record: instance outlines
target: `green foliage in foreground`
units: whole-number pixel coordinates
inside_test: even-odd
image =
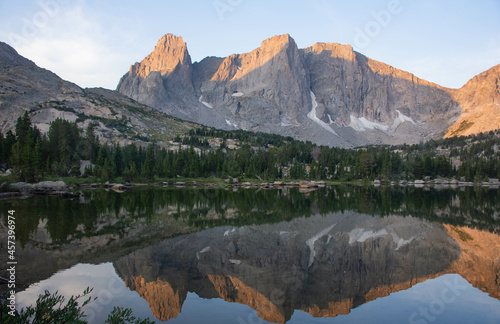
[[[81,295],[71,296],[65,304],[65,297],[58,294],[58,292],[52,294],[46,290],[44,294],[39,296],[35,304],[24,309],[19,313],[16,311],[12,312],[10,308],[5,304],[1,304],[0,323],[31,324],[68,323],[83,324],[87,323],[85,320],[85,315],[82,308],[98,298],[87,297],[93,289],[88,288]],[[148,319],[138,319],[132,315],[132,310],[128,308],[114,307],[104,323],[107,324],[121,324],[125,323],[136,324],[150,324],[155,323]],[[78,301],[84,299],[80,306]]]

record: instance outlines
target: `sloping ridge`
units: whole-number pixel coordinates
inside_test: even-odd
[[[32,122],[43,132],[47,131],[51,122],[58,118],[66,119],[71,122],[78,121],[78,126],[84,129],[92,122],[97,124],[95,131],[102,141],[124,144],[137,141],[137,138],[152,136],[157,140],[166,140],[195,126],[188,123],[172,118],[117,92],[100,88],[83,89],[75,84],[64,80],[50,71],[39,67],[31,61],[21,56],[11,47],[0,41],[0,132],[5,133],[14,128],[18,117],[23,115],[25,111],[29,112]],[[121,123],[120,127],[111,126]]]
[[[460,117],[447,131],[446,137],[475,134],[500,128],[500,64],[474,77],[470,80],[460,89],[453,93],[455,99],[461,106],[463,110]]]

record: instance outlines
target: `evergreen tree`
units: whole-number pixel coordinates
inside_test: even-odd
[[[153,179],[153,173],[155,161],[154,152],[155,148],[153,144],[152,144],[147,147],[146,155],[144,165],[142,171],[142,176],[149,179]]]
[[[23,116],[20,116],[17,120],[16,127],[15,125],[16,136],[16,140],[21,142],[21,147],[24,143],[29,132],[30,132],[31,124],[31,120],[27,111],[26,111]]]
[[[16,143],[16,138],[14,134],[10,129],[6,134],[5,138],[3,142],[3,154],[2,161],[6,163],[10,160],[10,157],[12,150],[13,145]]]

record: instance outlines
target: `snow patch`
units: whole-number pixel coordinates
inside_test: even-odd
[[[412,242],[416,237],[414,236],[413,235],[410,239],[406,240],[402,239],[404,238],[399,237],[399,240],[397,242],[397,246],[395,250],[396,251],[400,249],[402,247]]]
[[[350,115],[350,118],[351,122],[349,126],[355,130],[361,132],[369,130],[379,130],[383,132],[387,132],[389,130],[389,126],[384,125],[369,121],[364,117],[358,118],[354,117],[356,116]]]
[[[316,110],[318,106],[315,95],[312,91],[310,91],[312,104],[312,108],[310,112],[306,116],[311,119],[314,122],[327,131],[337,136],[339,136],[338,135],[328,124],[324,122],[316,116]]]
[[[202,104],[208,108],[213,109],[213,106],[210,104],[204,101],[203,100],[203,95],[200,96],[198,101]]]
[[[199,261],[200,258],[200,254],[206,253],[206,252],[210,251],[211,247],[209,246],[208,246],[204,248],[200,251],[196,253],[196,256]]]
[[[292,125],[294,124],[284,122],[282,121],[280,125],[282,127],[294,126]]]
[[[245,94],[242,92],[238,92],[240,91],[234,93],[233,92],[232,97],[241,97]]]
[[[330,114],[327,114],[329,120],[329,124],[331,125],[335,123],[332,119]]]
[[[213,106],[210,104],[204,101],[201,102],[201,103],[208,108],[213,109]]]
[[[224,233],[224,236],[226,236],[230,234],[231,233],[235,232],[236,230],[236,228],[234,228],[230,230],[226,230]]]
[[[233,123],[230,121],[226,119],[227,120],[225,120],[227,125],[237,128],[238,128],[237,124]]]
[[[378,231],[367,230],[360,228],[355,228],[355,229],[348,233],[349,237],[349,244],[353,244],[353,243],[357,242],[361,243],[369,239],[373,239],[379,237],[389,234],[386,229],[382,229]]]
[[[316,253],[314,247],[315,242],[319,239],[327,234],[335,227],[336,223],[324,229],[306,241],[306,245],[311,249],[308,267],[310,267],[314,261],[314,260]]]
[[[229,259],[229,262],[232,264],[240,265],[242,262],[241,260],[233,259]]]
[[[349,237],[349,244],[352,244],[356,242],[362,243],[363,242],[370,239],[374,239],[382,236],[389,235],[391,236],[393,241],[396,245],[395,251],[397,251],[402,247],[410,243],[418,237],[414,236],[406,240],[397,234],[393,228],[387,228],[389,229],[384,228],[377,231],[363,229],[361,228],[356,228],[348,233]]]
[[[398,113],[398,119],[402,122],[400,123],[405,123],[403,122],[407,121],[413,124],[417,124],[416,123],[411,117],[406,116],[403,114],[398,110],[395,111]]]

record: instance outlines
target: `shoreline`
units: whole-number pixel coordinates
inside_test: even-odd
[[[257,179],[250,179],[250,181],[241,182],[236,179],[222,179],[218,178],[208,179],[181,179],[184,181],[165,181],[146,183],[148,182],[98,182],[86,183],[89,181],[77,181],[89,179],[69,178],[63,180],[70,180],[71,184],[67,184],[63,181],[45,181],[33,184],[21,182],[13,183],[2,183],[0,186],[0,199],[24,198],[32,196],[57,196],[65,198],[76,198],[80,196],[79,190],[85,190],[102,189],[111,190],[120,193],[137,188],[157,187],[166,188],[248,188],[271,189],[298,188],[300,192],[307,193],[315,190],[319,188],[329,187],[339,185],[371,186],[376,187],[396,187],[400,188],[411,187],[428,189],[432,188],[439,189],[455,189],[467,187],[475,187],[493,189],[500,189],[499,182],[466,182],[450,181],[439,179],[425,181],[421,180],[411,181],[382,181],[377,180],[373,181],[360,180],[350,181],[322,181],[306,180],[265,182]]]

